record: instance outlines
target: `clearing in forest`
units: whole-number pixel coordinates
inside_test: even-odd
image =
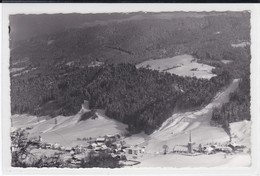
[[[186,55],[179,55],[174,57],[161,59],[151,60],[145,61],[137,65],[136,67],[139,68],[143,67],[144,68],[148,68],[153,70],[157,70],[161,72],[167,72],[181,76],[185,76],[209,79],[215,76],[217,76],[216,75],[212,73],[212,69],[214,69],[214,67],[204,64],[196,62],[198,61],[190,55],[184,54]]]

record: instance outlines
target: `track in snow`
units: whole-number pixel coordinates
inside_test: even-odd
[[[190,130],[192,133],[192,140],[197,143],[220,142],[228,141],[229,137],[223,129],[219,127],[214,127],[210,126],[210,122],[213,108],[215,107],[219,107],[223,104],[229,101],[229,94],[235,91],[239,83],[239,79],[234,79],[232,83],[222,92],[218,93],[215,97],[212,102],[200,110],[182,113],[178,113],[174,114],[164,122],[160,128],[152,134],[148,136],[143,134],[142,135],[138,134],[133,136],[126,140],[128,143],[133,144],[135,143],[146,147],[148,151],[153,152],[157,152],[162,150],[162,145],[166,144],[170,147],[170,151],[175,145],[182,144],[187,144],[188,140],[189,132]],[[139,135],[141,139],[137,139]]]

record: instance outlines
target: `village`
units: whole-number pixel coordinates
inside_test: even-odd
[[[226,154],[232,154],[242,152],[245,150],[246,146],[242,145],[239,145],[234,142],[232,142],[232,139],[231,139],[225,143],[213,143],[215,142],[204,144],[205,145],[199,144],[198,145],[194,142],[192,142],[191,136],[191,132],[189,136],[189,141],[187,145],[178,145],[174,146],[173,151],[173,153],[177,153],[187,155],[194,156],[202,154],[208,154],[206,155],[215,154],[219,152],[222,152]]]
[[[41,136],[31,138],[27,141],[30,143],[32,152],[37,153],[46,154],[51,153],[57,156],[60,156],[65,161],[75,166],[79,165],[81,161],[89,152],[93,152],[96,154],[103,152],[109,153],[112,157],[125,163],[125,165],[134,165],[140,163],[137,161],[135,159],[145,153],[145,147],[140,147],[136,145],[135,146],[131,146],[125,143],[123,139],[122,141],[119,134],[113,135],[109,135],[109,134],[102,137],[94,138],[82,138],[84,139],[77,138],[78,141],[83,141],[86,145],[77,145],[73,147],[65,147],[57,143],[48,143],[43,141]],[[18,147],[18,143],[13,139],[17,137],[18,133],[17,130],[26,130],[24,129],[19,129],[12,132],[11,135],[12,142],[11,147],[11,152],[17,151]]]
[[[107,134],[107,135],[101,137],[93,138],[77,138],[76,140],[84,142],[82,145],[77,145],[73,147],[65,147],[57,143],[50,143],[44,142],[41,136],[35,137],[28,140],[31,146],[32,152],[36,153],[44,154],[51,153],[62,158],[65,162],[69,163],[73,167],[78,167],[80,164],[82,159],[87,156],[91,152],[97,154],[104,152],[109,153],[110,156],[116,159],[124,166],[130,166],[137,165],[140,163],[139,159],[146,155],[151,154],[150,151],[146,151],[145,146],[133,145],[129,145],[124,141],[124,137],[118,134],[114,135]],[[172,146],[163,145],[161,151],[155,153],[161,155],[167,155],[171,154],[180,155],[192,156],[205,155],[210,155],[218,153],[224,153],[224,156],[231,155],[238,153],[245,152],[246,147],[242,145],[238,145],[234,142],[228,141],[225,143],[217,143],[197,144],[194,142],[192,142],[191,133],[189,135],[188,143]],[[11,147],[12,152],[16,151],[18,146],[17,141],[12,139],[17,137],[18,133],[17,131],[22,129],[19,129],[12,132],[11,135],[12,142]],[[169,148],[172,147],[172,150]]]

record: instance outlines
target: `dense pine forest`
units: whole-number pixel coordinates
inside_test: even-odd
[[[250,42],[250,16],[249,12],[233,13],[190,13],[175,12],[175,16],[170,13],[161,14],[145,13],[124,14],[121,18],[119,13],[106,18],[98,15],[99,21],[92,25],[92,16],[87,23],[83,23],[85,18],[79,14],[82,24],[75,24],[71,17],[69,20],[74,27],[64,29],[55,27],[55,18],[60,19],[59,15],[53,16],[53,19],[43,16],[46,22],[52,21],[53,33],[47,32],[48,28],[43,28],[39,36],[35,34],[28,39],[11,43],[10,69],[22,69],[11,73],[11,108],[12,114],[25,113],[41,116],[74,115],[79,111],[84,100],[88,100],[92,109],[104,108],[107,116],[127,124],[130,132],[135,133],[143,130],[147,133],[151,133],[163,123],[173,112],[192,110],[208,104],[217,93],[226,86],[235,78],[240,79],[239,88],[230,95],[230,101],[220,108],[214,108],[212,116],[212,124],[227,127],[229,123],[246,119],[250,121],[250,46],[240,47],[232,47],[231,43]],[[191,54],[199,62],[216,67],[211,71],[217,75],[209,80],[192,77],[183,77],[172,74],[150,70],[145,68],[137,69],[134,65],[146,60],[172,57],[181,54]],[[11,16],[11,24],[29,18],[34,18],[26,15],[21,17]],[[105,65],[94,67],[89,66],[92,61],[100,61]],[[62,26],[69,22],[65,20],[58,23]],[[82,120],[89,119],[92,115],[87,114]],[[222,63],[227,59],[230,63]],[[25,23],[29,26],[34,24]]]
[[[95,77],[99,71],[99,68],[84,68],[64,66],[55,66],[49,65],[40,69],[34,70],[21,76],[14,77],[11,81],[11,106],[12,114],[17,113],[26,113],[38,115],[49,115],[53,117],[61,114],[66,116],[76,114],[80,109],[83,102],[86,98],[84,92],[85,88]]]
[[[66,67],[57,69],[49,67],[47,71],[36,74],[27,74],[28,78],[21,79],[16,77],[12,79],[12,85],[20,85],[18,86],[12,86],[12,114],[17,113],[28,113],[40,116],[45,115],[57,116],[58,115],[74,115],[79,111],[84,100],[90,100],[90,108],[95,109],[100,108],[104,109],[107,116],[128,124],[130,132],[138,132],[143,130],[149,134],[155,129],[175,111],[186,110],[199,107],[209,103],[216,93],[222,87],[226,85],[230,82],[230,76],[228,72],[224,72],[209,80],[178,76],[142,68],[137,70],[134,64],[119,64],[117,65],[108,65],[100,67],[94,67],[76,68]]]
[[[234,62],[228,64],[221,67],[216,67],[218,68],[214,70],[228,70],[234,79],[235,78],[239,79],[239,86],[237,90],[233,93],[231,93],[229,98],[229,102],[222,105],[222,107],[213,109],[212,118],[212,124],[215,125],[222,125],[226,131],[229,131],[229,123],[234,122],[236,122],[244,120],[251,120],[250,105],[251,105],[250,100],[251,102],[250,87],[250,62],[251,58],[250,51],[250,47],[246,47],[242,49],[241,48],[239,53],[233,54],[237,56],[234,58]]]
[[[139,132],[143,130],[148,133],[159,127],[175,110],[186,110],[199,107],[210,102],[218,90],[229,83],[230,77],[228,73],[224,72],[210,81],[196,78],[185,78],[167,73],[161,73],[142,68],[137,70],[135,66],[129,64],[121,64],[119,65],[106,67],[100,76],[91,83],[87,88],[88,92],[90,95],[90,108],[100,108],[105,109],[106,115],[128,124],[129,126],[129,130],[133,132]]]
[[[233,93],[230,94],[230,98],[229,102],[224,104],[221,108],[214,108],[212,114],[212,124],[215,125],[222,125],[225,130],[229,131],[229,123],[234,122],[236,122],[244,120],[251,120],[250,107],[250,79],[248,75],[245,75],[240,81],[238,89]]]

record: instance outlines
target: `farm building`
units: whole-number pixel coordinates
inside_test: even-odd
[[[173,149],[173,152],[176,153],[187,153],[188,149],[187,151],[187,146],[180,145],[176,145]]]
[[[213,147],[209,146],[205,146],[204,148],[203,146],[203,152],[207,154],[213,154],[215,149]]]
[[[108,142],[108,141],[112,143],[115,142],[116,142],[117,138],[117,136],[115,135],[111,135],[107,134],[109,135],[105,135],[106,142]]]
[[[111,153],[111,156],[114,158],[120,159],[122,157],[118,154]]]
[[[116,149],[121,149],[122,147],[123,146],[119,143],[113,143],[112,145],[111,143],[111,148]]]
[[[127,160],[126,156],[122,154],[117,154],[111,153],[111,155],[114,159],[115,158],[123,160]]]
[[[112,152],[115,153],[120,153],[122,151],[118,149],[113,149]]]
[[[96,141],[97,145],[101,145],[105,143],[106,139],[104,138],[96,138]]]
[[[98,146],[93,149],[96,151],[101,151],[102,149],[102,147],[100,146]]]
[[[66,147],[65,150],[66,152],[70,152],[71,150],[71,148],[70,147]]]
[[[84,152],[84,148],[81,146],[75,146],[77,147],[73,147],[72,150],[76,153],[74,154],[78,154]]]
[[[95,149],[97,146],[97,144],[95,143],[93,143],[89,145],[88,148],[91,149]]]
[[[206,153],[207,154],[212,154],[216,152],[221,152],[230,153],[232,152],[232,148],[228,146],[224,146],[212,145],[207,145],[202,148],[202,152]]]
[[[18,151],[18,144],[11,144],[11,150],[12,152],[17,151]]]
[[[219,147],[220,151],[227,153],[231,153],[232,152],[232,148],[230,147],[221,147],[220,149]]]
[[[133,155],[137,155],[141,154],[145,152],[145,148],[143,147],[141,148],[137,146],[132,146],[134,147],[126,148],[125,150],[127,154]]]
[[[104,150],[108,148],[104,143],[102,146],[101,144],[101,149]]]
[[[120,142],[120,143],[122,146],[122,148],[126,149],[124,148],[128,148],[132,147],[128,144]]]
[[[226,146],[230,147],[233,151],[244,151],[242,150],[246,147],[245,146],[236,144],[237,143],[231,143]]]
[[[55,143],[56,144],[52,145],[52,149],[57,149],[62,145]]]
[[[42,148],[48,149],[52,149],[52,146],[54,146],[50,143],[44,143],[43,145],[42,143]]]
[[[60,149],[61,151],[65,151],[65,147],[63,146],[61,146]]]
[[[103,137],[107,138],[114,138],[116,136],[114,135],[108,134]]]

